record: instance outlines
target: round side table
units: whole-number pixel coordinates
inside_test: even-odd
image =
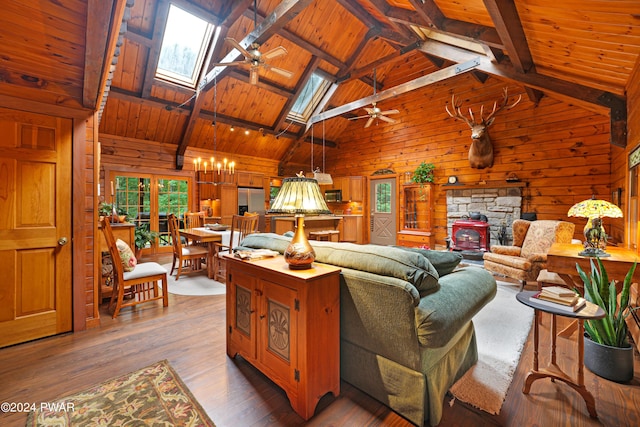
[[[534,349],[533,368],[528,374],[524,382],[523,393],[528,394],[533,382],[542,378],[549,378],[562,381],[578,392],[584,398],[590,417],[597,418],[594,396],[584,387],[584,343],[583,339],[584,331],[584,320],[604,318],[605,314],[604,310],[596,305],[589,302],[581,309],[575,312],[569,312],[542,304],[532,297],[539,291],[521,291],[516,296],[517,300],[523,304],[535,309],[534,334]],[[560,369],[556,363],[556,345],[557,329],[556,316],[566,317],[576,319],[578,326],[578,372],[575,380]],[[551,331],[551,363],[545,368],[540,368],[538,364],[539,328],[541,317],[541,312],[546,312],[552,314]]]

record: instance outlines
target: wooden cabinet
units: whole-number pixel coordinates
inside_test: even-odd
[[[435,232],[433,229],[433,207],[432,184],[426,184],[422,185],[414,184],[406,184],[402,186],[400,194],[400,230],[397,236],[397,244],[404,246],[427,246],[433,249],[435,246]]]
[[[362,176],[346,176],[344,177],[333,177],[333,183],[331,184],[321,186],[322,191],[331,190],[341,190],[342,198],[342,202],[364,202],[365,187],[364,189],[365,178]]]
[[[294,410],[306,420],[313,416],[317,403],[327,391],[338,397],[340,391],[339,342],[339,269],[332,266],[315,263],[311,270],[290,270],[282,256],[255,261],[244,261],[227,256],[227,292],[226,297],[227,329],[227,353],[229,357],[240,355],[284,390]]]
[[[364,177],[360,176],[349,176],[351,177],[346,177],[342,183],[342,189],[343,201],[354,202],[364,202]]]
[[[343,215],[341,234],[340,232],[340,241],[351,242],[362,244],[363,242],[363,217],[359,215]]]
[[[264,188],[264,181],[265,177],[263,173],[248,172],[236,172],[236,183],[238,187],[243,187]]]

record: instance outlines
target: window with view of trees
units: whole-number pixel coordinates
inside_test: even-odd
[[[391,213],[391,183],[380,183],[375,185],[375,193],[376,197],[375,210],[376,213]]]
[[[176,6],[171,3],[165,29],[155,77],[193,88],[197,83],[199,74],[202,69],[207,50],[212,38],[215,27],[206,21]]]
[[[126,214],[129,221],[139,226],[159,233],[158,246],[163,247],[171,245],[170,235],[167,222],[168,214],[173,213],[180,219],[185,212],[189,210],[189,178],[159,176],[153,175],[136,176],[136,174],[120,173],[115,173],[112,180],[115,191],[114,197],[116,209],[122,214]]]

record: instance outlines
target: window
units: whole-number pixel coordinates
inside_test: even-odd
[[[171,243],[167,220],[168,214],[173,213],[179,218],[189,209],[189,191],[190,179],[182,177],[165,176],[119,172],[112,172],[111,176],[115,192],[115,205],[120,212],[127,214],[128,221],[159,233],[159,247],[151,248],[151,252],[163,251],[162,248],[170,248]]]
[[[391,213],[391,183],[377,183],[375,186],[375,213]]]
[[[313,73],[292,108],[288,115],[288,119],[302,123],[306,123],[324,95],[325,95],[330,86],[329,82],[315,73]]]
[[[155,77],[193,88],[197,82],[214,30],[214,26],[206,21],[171,4],[170,6]]]

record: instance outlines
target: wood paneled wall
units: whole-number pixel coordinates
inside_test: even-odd
[[[169,171],[176,171],[175,162],[176,145],[131,138],[123,138],[104,134],[100,134],[101,148],[101,176],[100,181],[104,189],[104,170],[113,168],[120,170],[124,167],[131,171],[137,170],[143,173],[165,173]],[[225,157],[236,162],[236,169],[240,171],[250,171],[262,173],[269,177],[277,175],[278,161],[246,156],[230,155],[226,153],[218,152],[214,157],[219,158]],[[184,167],[181,173],[191,174],[195,177],[193,163],[194,158],[201,157],[205,160],[210,158],[214,153],[211,151],[199,149],[187,149],[184,161]],[[193,196],[191,210],[198,210],[197,194]]]
[[[568,218],[566,214],[572,204],[593,196],[611,200],[612,165],[612,155],[617,154],[609,142],[609,118],[545,96],[537,106],[528,99],[522,88],[491,77],[482,85],[469,73],[412,92],[407,96],[386,101],[384,107],[400,109],[398,124],[379,123],[365,130],[359,121],[352,122],[341,139],[340,148],[327,150],[327,170],[336,176],[359,174],[367,176],[380,169],[391,169],[400,174],[414,169],[422,161],[435,163],[435,215],[436,243],[444,245],[446,236],[446,193],[442,187],[449,175],[457,175],[461,184],[476,184],[482,181],[503,181],[513,172],[528,186],[524,189],[523,212],[536,212],[539,219],[569,220],[576,224],[576,238],[581,238],[584,221],[578,218]],[[511,96],[524,95],[520,104],[511,110],[499,113],[489,131],[494,145],[495,160],[493,167],[481,170],[470,168],[467,156],[471,140],[469,127],[464,123],[450,118],[444,109],[454,92],[463,103],[463,112],[472,107],[477,116],[482,105],[489,110],[495,100],[499,100],[506,85]]]
[[[628,201],[630,177],[628,166],[628,157],[630,153],[640,145],[640,102],[636,101],[640,99],[640,58],[637,62],[626,89],[627,95],[627,146],[625,151],[616,158],[616,164],[624,165],[625,167],[618,170],[614,170],[616,180],[613,186],[623,188],[622,198],[623,202],[622,210],[625,214],[627,225],[631,221],[636,221],[640,218],[632,218],[630,214]],[[630,232],[634,228],[630,227],[626,227],[626,232]]]

